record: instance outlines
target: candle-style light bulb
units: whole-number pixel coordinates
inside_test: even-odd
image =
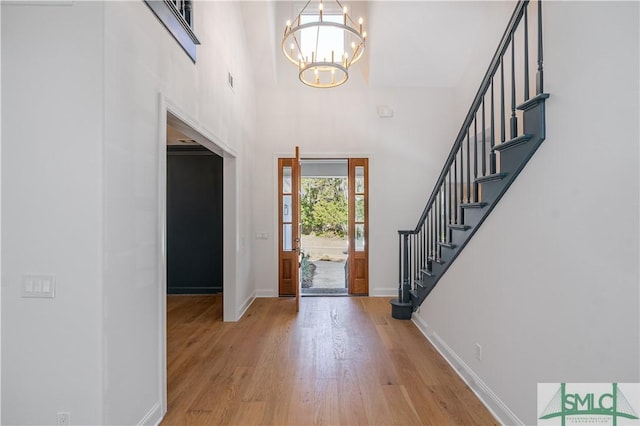
[[[367,32],[366,31],[362,33],[363,39],[366,39],[367,35]]]
[[[363,19],[361,16],[359,19],[359,32],[362,33]]]
[[[348,11],[347,6],[344,6],[343,9],[343,18],[344,24],[346,27],[347,23],[347,13]]]

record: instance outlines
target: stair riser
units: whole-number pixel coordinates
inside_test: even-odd
[[[465,224],[475,228],[479,223],[484,214],[484,208],[474,208],[472,209],[465,209]]]
[[[506,177],[500,181],[496,181],[486,182],[482,184],[482,201],[490,204],[496,201],[496,200],[504,190],[504,188],[508,186],[512,179]]]

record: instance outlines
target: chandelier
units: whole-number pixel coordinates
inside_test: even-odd
[[[298,67],[299,79],[305,84],[312,87],[323,88],[337,87],[346,82],[349,76],[347,70],[354,64],[363,56],[367,34],[363,29],[363,19],[359,18],[358,24],[349,16],[347,6],[343,7],[338,0],[333,0],[332,4],[324,5],[323,0],[319,0],[317,10],[309,7],[313,0],[309,0],[293,21],[287,21],[282,42],[282,50],[287,59]]]

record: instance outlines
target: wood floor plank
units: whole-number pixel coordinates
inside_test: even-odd
[[[411,322],[391,319],[388,298],[347,297],[302,298],[300,314],[295,314],[295,300],[291,298],[256,299],[239,322],[222,323],[222,296],[168,296],[167,301],[168,410],[162,425],[451,425],[464,424],[475,425],[496,424],[495,420],[477,398]]]

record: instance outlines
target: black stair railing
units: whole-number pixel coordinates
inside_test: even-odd
[[[517,4],[506,29],[457,136],[424,210],[415,228],[399,231],[399,290],[397,304],[412,304],[414,309],[426,296],[418,297],[424,276],[430,277],[447,269],[434,267],[444,263],[442,248],[452,249],[456,247],[452,234],[453,230],[464,230],[470,228],[465,222],[465,217],[471,209],[484,208],[482,184],[488,182],[502,179],[506,174],[501,171],[500,149],[517,143],[532,136],[525,134],[518,136],[523,127],[522,123],[523,111],[532,104],[547,97],[543,89],[542,1],[521,0]],[[535,73],[535,98],[530,97],[530,75]],[[536,10],[535,19],[530,19],[529,7]],[[537,33],[533,42],[528,35],[533,30]],[[536,61],[529,61],[532,50],[536,56]]]
[[[167,3],[172,6],[175,12],[179,17],[183,19],[186,24],[190,27],[192,27],[192,14],[191,16],[192,8],[192,0],[171,0]]]
[[[143,0],[147,5],[191,59],[195,64],[196,58],[196,46],[200,43],[194,32],[194,21],[193,0]]]

